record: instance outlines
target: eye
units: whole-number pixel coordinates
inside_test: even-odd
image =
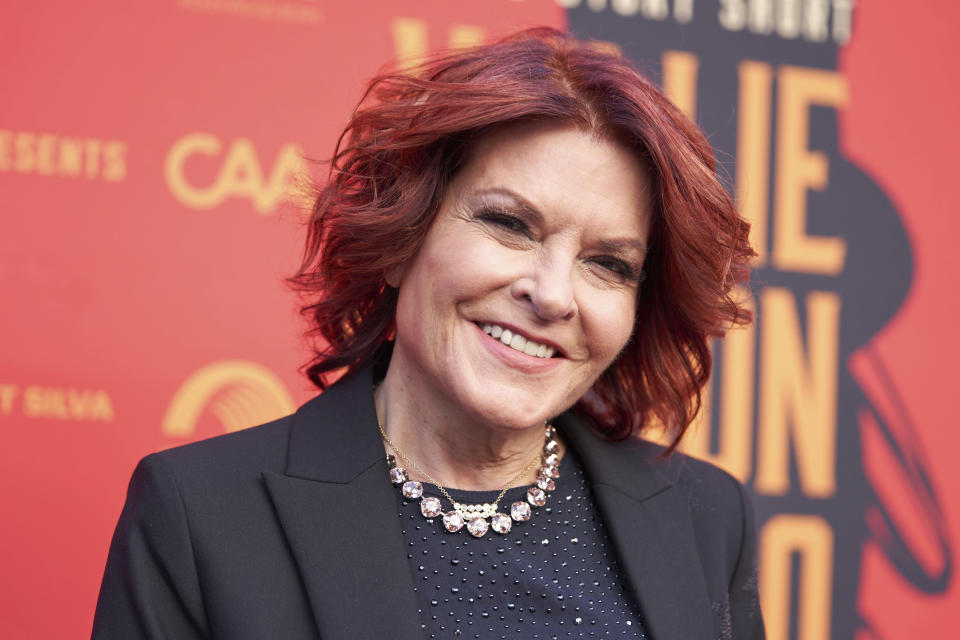
[[[624,260],[611,256],[598,256],[590,259],[593,264],[597,265],[613,276],[624,281],[638,282],[640,278],[638,270]]]
[[[510,232],[522,235],[527,238],[533,238],[528,226],[525,222],[516,216],[506,212],[489,209],[484,209],[477,214],[477,218],[487,223],[501,228]]]

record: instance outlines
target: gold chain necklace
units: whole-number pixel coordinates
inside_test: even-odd
[[[438,498],[431,496],[423,497],[422,483],[410,480],[406,469],[397,466],[395,457],[388,454],[387,459],[391,482],[401,487],[402,495],[409,499],[421,499],[421,512],[428,520],[442,515],[444,527],[451,532],[457,532],[466,525],[467,530],[476,537],[482,537],[491,528],[498,533],[505,534],[512,529],[512,521],[521,522],[529,520],[532,514],[531,506],[540,507],[546,503],[546,493],[555,490],[554,478],[559,477],[559,444],[556,439],[556,430],[550,425],[545,425],[543,450],[515,476],[507,484],[492,503],[476,504],[463,504],[454,500],[443,486],[421,467],[401,451],[388,437],[379,419],[378,426],[383,441],[407,464],[413,467],[432,484],[437,486],[442,495],[452,504],[453,510],[442,513],[442,504]],[[499,503],[511,486],[529,472],[539,460],[542,466],[538,474],[536,485],[527,489],[527,502],[517,501],[512,504],[510,516],[498,512]]]

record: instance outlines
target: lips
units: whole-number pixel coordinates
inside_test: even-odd
[[[553,358],[557,351],[554,347],[540,343],[515,331],[494,323],[477,323],[483,331],[506,346],[530,356],[545,359]]]

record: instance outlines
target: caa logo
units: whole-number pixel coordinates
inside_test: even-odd
[[[293,143],[283,144],[268,176],[264,171],[253,143],[249,138],[237,138],[227,145],[217,136],[207,133],[191,133],[178,140],[168,152],[165,163],[165,178],[171,192],[178,201],[190,208],[205,210],[218,206],[230,197],[248,199],[256,211],[262,214],[272,213],[281,200],[292,195],[292,189],[307,172],[301,149]],[[186,165],[193,159],[221,162],[219,172],[211,184],[203,186],[192,183],[187,176]]]
[[[294,403],[285,386],[273,372],[254,362],[239,360],[227,360],[210,364],[193,373],[180,387],[175,394],[163,419],[162,428],[165,435],[175,437],[186,437],[193,434],[202,413],[209,406],[226,431],[233,431],[270,421],[293,412]]]

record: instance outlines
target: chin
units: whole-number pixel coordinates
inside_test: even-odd
[[[473,413],[477,414],[484,422],[506,430],[523,430],[540,425],[561,413],[565,409],[554,403],[545,403],[543,397],[532,397],[528,394],[498,394],[484,389],[482,402],[475,404]],[[497,397],[497,402],[493,406],[489,403],[492,394]]]

